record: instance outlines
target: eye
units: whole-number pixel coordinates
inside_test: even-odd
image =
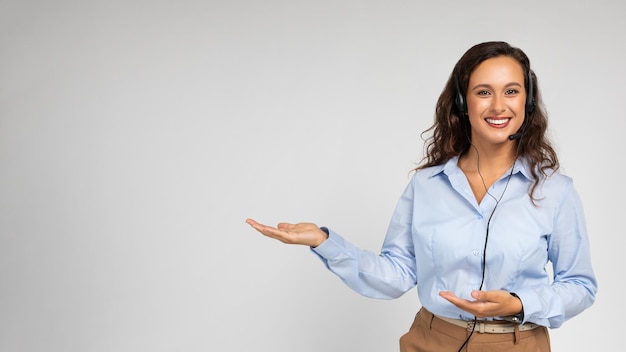
[[[505,94],[510,95],[514,95],[519,93],[520,92],[516,89],[510,88],[512,89],[507,89],[505,92]]]
[[[488,95],[491,93],[489,91],[485,90],[480,90],[475,93],[478,95],[483,95],[481,96]]]

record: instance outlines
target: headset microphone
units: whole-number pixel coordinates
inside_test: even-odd
[[[516,133],[511,135],[510,136],[509,134],[508,139],[512,141],[518,139],[522,137],[522,133]]]

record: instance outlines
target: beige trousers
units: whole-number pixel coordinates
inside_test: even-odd
[[[417,314],[413,323],[408,332],[400,338],[400,352],[457,352],[471,332],[466,329],[449,323],[436,317],[423,307]],[[469,341],[461,351],[470,352],[550,352],[550,342],[547,327],[539,327],[532,330],[525,331],[499,334],[474,332]]]

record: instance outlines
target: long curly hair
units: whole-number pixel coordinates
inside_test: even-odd
[[[541,176],[546,176],[551,172],[556,172],[560,167],[557,154],[546,134],[548,124],[547,115],[541,98],[536,75],[531,69],[529,57],[520,49],[512,46],[505,42],[493,41],[475,45],[465,52],[455,66],[437,102],[435,112],[434,124],[422,133],[422,138],[426,134],[431,133],[429,137],[425,139],[425,155],[414,171],[441,164],[465,152],[470,146],[469,136],[471,135],[469,120],[464,116],[465,112],[461,111],[456,101],[458,90],[465,98],[471,74],[479,64],[488,59],[501,56],[508,56],[519,62],[523,69],[525,76],[525,90],[529,93],[529,79],[531,79],[533,88],[531,92],[535,107],[526,112],[526,117],[519,131],[523,135],[516,141],[517,145],[518,156],[523,157],[529,164],[533,182],[528,194],[534,202],[534,193],[541,180]]]

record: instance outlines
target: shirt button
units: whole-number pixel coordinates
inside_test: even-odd
[[[472,253],[473,253],[474,256],[477,256],[479,253],[480,252],[476,249],[474,249]]]

